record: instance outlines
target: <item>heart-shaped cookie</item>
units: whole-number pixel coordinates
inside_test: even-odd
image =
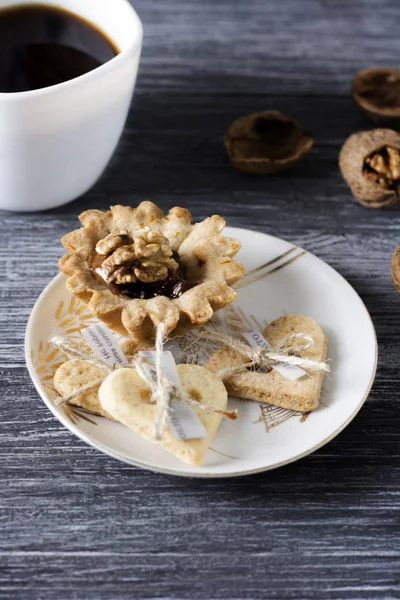
[[[57,370],[53,379],[55,390],[64,398],[72,395],[92,382],[98,381],[107,376],[108,371],[100,367],[80,359],[71,359],[62,364]],[[112,419],[111,415],[107,414],[103,409],[99,401],[98,394],[99,385],[97,388],[79,395],[70,401],[70,404],[78,406],[90,411]]]
[[[308,412],[317,408],[319,404],[324,374],[323,372],[313,372],[295,380],[288,379],[274,369],[267,373],[252,371],[245,369],[229,377],[225,382],[229,395],[270,404],[287,409],[303,412]],[[308,349],[301,353],[301,357],[317,361],[325,361],[327,354],[327,338],[320,326],[311,318],[303,315],[291,314],[279,318],[273,321],[264,329],[263,334],[272,346],[276,347],[279,342],[291,334],[304,333],[312,337],[314,344]],[[223,369],[247,364],[249,359],[231,348],[222,347],[211,357],[206,365],[208,369],[216,372]],[[293,345],[299,343],[294,340]]]
[[[72,403],[104,416],[118,421],[136,431],[148,440],[153,441],[153,425],[157,407],[150,403],[150,389],[137,373],[135,369],[129,369],[118,369],[108,376],[99,389],[84,393],[73,399]],[[222,411],[226,410],[227,400],[227,393],[224,385],[219,377],[207,369],[194,365],[178,365],[177,369],[182,386],[195,400]],[[183,461],[195,465],[200,465],[222,419],[222,414],[200,408],[193,407],[208,434],[206,438],[179,440],[173,437],[167,425],[163,439],[163,447]],[[66,397],[104,376],[104,371],[99,367],[78,359],[72,359],[60,366],[54,377],[54,385],[60,395]]]
[[[99,388],[99,398],[102,408],[116,420],[124,424],[150,441],[153,441],[153,427],[157,408],[150,400],[150,389],[134,369],[125,368],[117,370],[109,375]],[[182,386],[195,400],[220,410],[225,411],[227,404],[227,394],[224,384],[218,376],[207,369],[196,365],[178,365],[177,370]],[[221,414],[195,407],[193,407],[208,434],[206,438],[191,439],[183,440],[175,439],[167,424],[162,441],[163,448],[184,462],[197,466],[201,464],[208,448],[222,420]]]

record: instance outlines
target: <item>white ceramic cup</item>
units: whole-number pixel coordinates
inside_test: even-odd
[[[57,207],[82,195],[96,182],[110,159],[121,135],[129,108],[138,70],[142,41],[142,26],[139,18],[127,0],[46,0],[45,4],[63,8],[80,16],[92,23],[99,29],[120,49],[120,53],[109,61],[84,75],[60,84],[37,90],[14,93],[0,93],[0,209],[19,211],[37,211]],[[38,0],[0,0],[0,9],[18,5],[39,4]]]

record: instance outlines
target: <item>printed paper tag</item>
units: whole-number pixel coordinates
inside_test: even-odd
[[[103,324],[95,324],[81,331],[82,336],[88,345],[99,358],[110,367],[121,366],[127,366],[129,363],[125,355],[117,342],[113,333]]]
[[[186,403],[178,400],[171,399],[170,403],[169,420],[169,426],[174,438],[183,440],[188,439],[206,438],[208,435],[206,430],[193,408]],[[163,351],[161,359],[161,368],[169,380],[176,385],[181,387],[181,385],[174,358],[170,351]],[[152,351],[140,351],[139,356],[144,357],[147,362],[142,362],[142,367],[153,383],[152,387],[152,391],[156,390],[157,380],[157,375],[155,369],[155,359],[156,353]]]
[[[296,380],[305,375],[306,375],[306,372],[298,366],[281,363],[278,363],[273,366],[275,370],[285,377],[291,380]],[[263,348],[268,350],[272,350],[273,348],[261,333],[252,329],[247,330],[249,331],[242,333],[243,336],[248,342],[252,347],[258,347]]]
[[[180,387],[180,381],[173,355],[170,351],[162,351],[161,364],[162,370],[169,380],[176,385]],[[156,353],[153,351],[140,351],[138,354],[140,358],[144,358],[147,360],[142,362],[142,367],[146,374],[153,382],[152,391],[155,391],[157,383],[157,376],[155,366]]]
[[[208,435],[206,430],[193,408],[187,403],[177,400],[172,399],[170,402],[169,425],[174,438],[183,440],[190,439],[207,438]]]

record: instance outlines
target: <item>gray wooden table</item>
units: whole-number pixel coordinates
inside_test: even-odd
[[[372,126],[356,110],[350,96],[350,79],[357,70],[374,65],[398,66],[400,5],[394,0],[163,0],[138,0],[134,2],[144,23],[145,39],[137,92],[122,141],[105,175],[86,196],[62,208],[43,214],[0,214],[0,324],[1,398],[0,599],[37,600],[158,598],[167,599],[250,599],[269,598],[301,600],[399,598],[399,523],[400,496],[399,429],[400,298],[390,284],[389,263],[392,250],[400,240],[400,212],[367,210],[353,200],[337,169],[337,157],[342,142],[350,133]],[[381,348],[377,379],[367,403],[351,425],[327,446],[298,463],[262,475],[234,480],[188,480],[154,474],[120,463],[88,447],[54,419],[36,393],[25,367],[23,347],[25,326],[33,304],[40,291],[57,272],[56,263],[62,252],[58,237],[77,225],[76,214],[90,207],[105,208],[114,203],[136,204],[147,197],[166,208],[176,204],[189,207],[197,219],[218,211],[233,225],[252,228],[283,237],[310,250],[337,269],[358,291],[371,312]],[[243,175],[230,167],[222,147],[222,135],[232,120],[245,113],[273,107],[293,115],[316,136],[315,146],[309,158],[290,173],[266,179]]]

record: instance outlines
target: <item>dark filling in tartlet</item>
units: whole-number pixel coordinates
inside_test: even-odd
[[[101,276],[101,268],[103,261],[108,257],[95,253],[90,263],[90,268],[97,280],[108,288],[114,295],[123,295],[133,299],[149,299],[158,296],[164,296],[172,299],[180,297],[183,293],[191,289],[200,283],[199,281],[191,281],[186,279],[182,271],[181,264],[178,269],[174,271],[169,271],[168,275],[165,279],[154,282],[146,282],[137,281],[133,283],[128,283],[118,284],[114,282],[108,282]],[[175,260],[179,263],[179,255],[174,253]]]

